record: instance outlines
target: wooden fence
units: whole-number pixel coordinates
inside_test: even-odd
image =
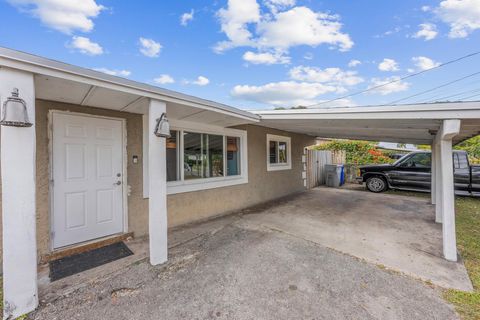
[[[311,150],[307,149],[305,156],[305,165],[304,169],[305,173],[305,186],[309,189],[314,188],[320,185],[324,185],[326,181],[325,164],[345,164],[346,160],[346,152],[343,150],[336,151],[318,150]],[[355,183],[356,171],[357,166],[353,165],[345,165],[345,181],[348,183]]]
[[[306,159],[306,185],[307,189],[309,189],[325,184],[325,177],[326,179],[325,170],[325,164],[332,164],[332,151],[307,150]]]

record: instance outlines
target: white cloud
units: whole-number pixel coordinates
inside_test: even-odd
[[[234,47],[243,46],[249,46],[253,44],[251,39],[252,35],[248,29],[247,24],[260,21],[260,8],[256,0],[229,0],[228,3],[227,9],[222,8],[217,13],[217,15],[220,19],[222,32],[224,32],[229,40],[218,43],[214,49],[217,52],[223,52],[223,51]]]
[[[170,84],[175,82],[175,80],[170,75],[166,74],[163,74],[158,77],[154,79],[154,83],[155,82],[159,84]]]
[[[318,83],[301,82],[291,81],[284,81],[280,82],[274,82],[259,86],[242,85],[238,85],[233,88],[230,94],[235,98],[252,101],[260,103],[269,104],[277,106],[288,106],[309,105],[317,102],[316,98],[323,94],[337,91],[337,87]]]
[[[357,67],[357,66],[362,64],[362,62],[358,60],[354,59],[352,60],[350,60],[348,64],[348,67],[354,68],[352,67]]]
[[[286,64],[290,63],[290,57],[282,55],[284,54],[280,52],[275,52],[273,53],[269,52],[265,52],[255,53],[250,51],[246,51],[243,56],[243,60],[253,64],[264,64],[268,65],[277,64]]]
[[[329,85],[341,87],[342,86],[353,86],[358,84],[364,81],[364,79],[358,76],[356,71],[344,71],[338,68],[331,68],[321,69],[313,67],[302,66],[298,66],[293,68],[289,72],[290,78],[294,80],[307,82],[324,83]]]
[[[378,65],[378,69],[382,71],[397,71],[399,70],[398,63],[393,59],[386,58]]]
[[[440,64],[439,62],[435,62],[435,61],[427,57],[421,56],[417,56],[419,57],[413,57],[412,60],[417,68],[417,69],[422,71],[425,70],[426,70],[439,66]]]
[[[193,20],[194,18],[194,12],[193,8],[190,12],[184,13],[182,14],[180,18],[180,22],[182,26],[187,26],[189,22]]]
[[[314,67],[304,66],[298,66],[290,69],[288,73],[290,79],[286,81],[273,82],[262,85],[238,85],[233,88],[231,92],[232,97],[240,99],[253,101],[259,103],[268,104],[285,107],[302,105],[304,106],[314,104],[322,100],[320,98],[323,94],[334,93],[339,94],[347,91],[346,87],[354,86],[364,81],[364,79],[358,76],[356,71],[345,71],[338,68],[328,68],[322,69]]]
[[[412,36],[415,38],[424,38],[425,41],[431,40],[435,38],[438,34],[437,28],[435,24],[429,23],[424,23],[419,25],[419,30]]]
[[[368,88],[370,89],[379,86],[383,86],[372,90],[371,89],[370,93],[377,93],[381,95],[387,95],[393,93],[405,91],[409,89],[411,83],[405,82],[400,80],[400,77],[392,76],[384,79],[378,78],[372,78],[370,86]],[[389,83],[393,81],[397,82]]]
[[[79,51],[84,54],[91,55],[91,56],[100,55],[104,53],[103,48],[97,43],[93,42],[88,38],[80,36],[73,36],[71,42],[66,46],[68,47]]]
[[[275,1],[268,1],[270,7],[274,6],[270,13],[261,14],[259,5],[256,0],[229,0],[227,8],[220,9],[217,14],[221,23],[221,29],[229,40],[217,43],[214,49],[217,53],[236,47],[246,46],[256,48],[264,51],[268,49],[286,52],[293,46],[306,45],[314,47],[323,44],[327,44],[342,51],[347,51],[354,45],[348,34],[341,32],[342,25],[339,21],[339,16],[320,12],[315,12],[308,8],[303,6],[294,7],[287,10],[278,12],[277,10],[294,5],[294,1],[281,0]]]
[[[203,76],[198,76],[196,80],[191,82],[187,82],[187,83],[191,83],[200,86],[205,86],[209,84],[210,82],[211,81],[207,78]]]
[[[259,46],[264,47],[271,47],[285,49],[295,46],[304,45],[308,45],[314,47],[323,44],[327,44],[338,47],[340,51],[348,51],[354,45],[348,34],[340,32],[342,26],[338,16],[319,12],[314,12],[310,9],[306,7],[294,7],[293,9],[275,14],[274,20],[262,20],[257,26],[259,37],[257,41]]]
[[[296,4],[296,0],[265,0],[264,2],[267,7],[273,12],[278,12],[278,10],[280,10],[288,8],[293,6]]]
[[[51,28],[70,35],[74,31],[88,32],[93,30],[94,24],[92,19],[97,17],[105,7],[96,3],[95,0],[12,0],[8,0],[9,3],[23,11],[27,12],[39,19],[42,23]]]
[[[126,70],[120,70],[104,68],[95,68],[94,70],[96,71],[103,72],[103,73],[115,76],[128,77],[131,73],[130,71]]]
[[[450,26],[449,38],[465,38],[472,32],[480,28],[480,0],[445,0],[440,3],[439,7],[435,8],[434,11],[439,18]]]
[[[431,9],[431,7],[427,5],[425,5],[421,7],[421,11],[426,12],[430,11]]]
[[[140,39],[139,37],[140,47],[140,52],[144,55],[151,58],[158,57],[162,47],[162,45],[152,39],[145,38],[141,37]]]

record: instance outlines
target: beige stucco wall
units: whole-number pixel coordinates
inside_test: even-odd
[[[313,137],[289,133],[254,125],[244,125],[236,128],[247,130],[248,138],[248,160],[249,180],[248,184],[171,195],[167,197],[168,209],[168,222],[171,227],[215,216],[254,205],[304,190],[302,176],[303,166],[301,162],[304,147],[315,143]],[[145,236],[148,232],[148,199],[143,199],[142,180],[142,115],[95,108],[89,108],[76,105],[40,100],[36,100],[37,174],[37,242],[39,257],[50,252],[49,181],[48,115],[50,110],[58,110],[112,117],[126,119],[127,135],[128,184],[131,188],[131,192],[128,198],[128,229],[137,236]],[[292,170],[268,172],[266,166],[266,133],[290,136],[292,148]],[[138,164],[132,164],[132,155],[137,155],[139,159]]]
[[[219,188],[187,193],[171,195],[168,198],[168,212],[169,226],[174,226],[236,210],[251,206],[290,194],[304,190],[302,176],[303,165],[301,159],[304,147],[314,144],[314,139],[309,136],[289,133],[258,126],[250,125],[237,128],[246,129],[248,137],[248,183],[224,188]],[[267,161],[266,138],[267,133],[291,137],[292,153],[292,170],[267,171]]]

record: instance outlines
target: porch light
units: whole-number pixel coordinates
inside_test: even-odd
[[[12,96],[10,97],[3,103],[2,118],[0,121],[0,125],[6,126],[21,127],[31,127],[33,124],[29,122],[27,109],[25,101],[19,97],[19,92],[17,88],[14,88],[12,92]]]
[[[170,138],[171,134],[170,133],[170,128],[168,120],[166,113],[162,113],[161,117],[156,120],[157,122],[154,132],[154,134],[158,137]]]

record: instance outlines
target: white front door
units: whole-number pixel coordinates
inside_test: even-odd
[[[122,121],[118,120],[53,112],[53,163],[53,215],[52,231],[53,247],[57,248],[122,232],[124,223],[123,206],[123,138]]]

